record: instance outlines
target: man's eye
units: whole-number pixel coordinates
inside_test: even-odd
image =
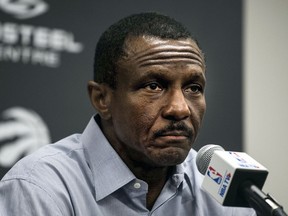
[[[203,92],[203,88],[199,85],[198,84],[194,84],[190,86],[187,90],[188,91],[190,91],[195,94],[195,93],[199,93]]]
[[[149,90],[157,91],[161,91],[163,89],[158,85],[160,84],[154,83],[150,83],[146,85],[145,88]]]

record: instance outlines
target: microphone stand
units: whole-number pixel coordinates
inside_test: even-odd
[[[243,184],[242,190],[243,189],[242,193],[245,199],[249,204],[256,212],[258,216],[288,216],[285,212],[282,206],[275,201],[275,199],[268,194],[266,194],[257,187],[256,186],[252,184],[253,183],[248,181]]]

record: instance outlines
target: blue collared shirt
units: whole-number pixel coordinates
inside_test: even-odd
[[[7,216],[81,216],[136,216],[140,215],[147,216],[227,216],[249,216],[256,215],[252,209],[223,207],[200,188],[203,177],[197,170],[195,162],[196,152],[192,149],[185,161],[181,164],[176,166],[175,171],[167,181],[151,211],[146,208],[146,196],[148,189],[147,183],[135,177],[111,146],[93,118],[92,118],[83,133],[70,136],[54,144],[48,145],[21,160],[6,174],[0,183],[0,216]]]

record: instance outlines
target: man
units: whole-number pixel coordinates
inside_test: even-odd
[[[0,187],[0,215],[65,215],[102,216],[118,215],[122,216],[143,215],[167,216],[184,215],[206,216],[241,215],[256,215],[252,209],[222,207],[201,189],[202,176],[197,170],[195,163],[196,152],[191,147],[197,136],[206,107],[204,94],[205,84],[205,63],[203,55],[197,43],[181,24],[171,18],[155,13],[143,13],[126,17],[110,27],[101,37],[96,48],[94,68],[94,81],[89,81],[88,90],[92,104],[97,113],[90,121],[83,133],[70,136],[52,145],[48,145],[17,163],[2,180]]]

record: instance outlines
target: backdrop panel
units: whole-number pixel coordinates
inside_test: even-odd
[[[145,11],[158,11],[174,17],[188,26],[199,42],[206,56],[207,64],[207,76],[208,82],[206,94],[208,108],[201,133],[194,148],[198,149],[203,145],[210,143],[219,144],[230,150],[242,150],[242,113],[241,36],[241,30],[242,2],[226,0],[210,1],[154,1],[150,0],[142,1],[124,0],[120,2],[115,0],[98,1],[37,0],[27,2],[11,1],[0,1],[0,149],[0,178],[18,160],[41,146],[58,140],[72,133],[81,132],[94,112],[88,98],[86,89],[87,81],[92,78],[93,52],[97,41],[101,33],[111,24],[124,16],[134,13]]]

